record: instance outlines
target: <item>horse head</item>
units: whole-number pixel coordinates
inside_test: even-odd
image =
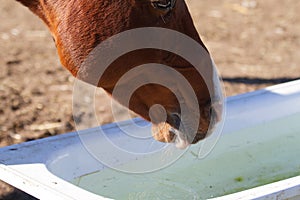
[[[208,77],[203,77],[196,68],[180,56],[165,50],[146,48],[126,53],[117,59],[108,67],[95,85],[103,88],[118,101],[147,120],[152,121],[154,138],[163,142],[177,142],[178,146],[183,148],[204,138],[219,117],[211,117],[216,113],[213,108],[214,85],[213,81],[214,75],[212,63],[209,63],[202,69]],[[187,36],[200,45],[209,57],[209,53],[197,33],[187,6],[184,0],[113,0],[109,1],[101,0],[87,0],[83,1],[75,0],[18,0],[26,6],[43,20],[48,27],[54,39],[62,65],[75,76],[84,68],[82,64],[92,51],[100,44],[115,35],[129,30],[146,27],[157,27],[169,29],[179,32]],[[125,102],[121,96],[114,96],[113,92],[118,81],[125,74],[136,67],[148,63],[159,63],[167,66],[179,73],[187,80],[196,96],[197,105],[191,104],[188,98],[182,98],[188,111],[187,124],[183,124],[181,102],[171,89],[158,84],[150,83],[139,87],[132,95],[129,103]],[[196,129],[190,130],[188,122],[196,125]],[[184,93],[184,88],[177,87],[180,93]],[[199,110],[198,117],[193,114],[195,110]],[[170,82],[176,82],[173,77],[169,77]],[[168,35],[158,37],[161,41]],[[86,71],[88,77],[90,72]],[[147,40],[147,34],[144,39]]]

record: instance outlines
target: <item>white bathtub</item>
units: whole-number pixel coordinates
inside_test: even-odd
[[[11,146],[0,149],[0,179],[40,199],[103,199],[107,198],[116,199],[181,199],[230,199],[300,199],[300,143],[300,95],[300,81],[294,81],[250,93],[228,98],[226,118],[222,135],[215,147],[205,158],[198,159],[198,151],[203,142],[193,146],[177,161],[171,165],[155,172],[144,174],[129,174],[110,169],[101,164],[84,148],[77,133],[71,133]],[[101,146],[106,140],[94,139],[97,133],[97,128],[82,131],[90,137],[86,142],[95,143]],[[151,163],[151,158],[140,159],[128,161],[124,159],[118,162],[125,165],[135,165]],[[102,127],[122,139],[122,132],[113,124]],[[129,128],[133,127],[131,122],[123,122],[121,126]],[[146,122],[140,119],[135,119],[136,124],[145,124]],[[134,148],[141,148],[141,146],[133,144],[127,144]],[[156,141],[147,141],[153,143]]]

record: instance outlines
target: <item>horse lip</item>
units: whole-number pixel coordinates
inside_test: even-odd
[[[178,130],[172,127],[169,131],[173,133],[175,136],[174,140],[173,140],[175,144],[176,148],[181,149],[185,149],[192,144],[188,141],[188,140],[185,134]]]

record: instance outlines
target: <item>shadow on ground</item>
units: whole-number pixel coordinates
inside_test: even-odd
[[[258,78],[240,77],[231,77],[233,78],[226,77],[222,77],[222,79],[224,82],[235,83],[240,83],[248,85],[255,84],[278,84],[292,81],[300,79],[300,77],[298,78],[283,77],[279,78]]]

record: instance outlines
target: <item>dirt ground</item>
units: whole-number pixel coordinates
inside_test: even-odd
[[[198,30],[214,58],[224,82],[226,94],[228,96],[255,90],[271,85],[300,78],[300,17],[299,13],[300,7],[300,0],[294,0],[277,1],[271,0],[226,0],[222,1],[216,0],[187,0]],[[31,14],[28,10],[12,0],[1,0],[0,9],[0,147],[53,135],[60,134],[74,130],[74,125],[72,117],[72,90],[74,79],[59,63],[54,44],[46,28],[38,18]],[[12,200],[35,199],[3,183],[0,183],[0,199]],[[102,119],[101,123],[107,123],[113,120],[107,108],[107,97],[103,95],[98,109]]]

